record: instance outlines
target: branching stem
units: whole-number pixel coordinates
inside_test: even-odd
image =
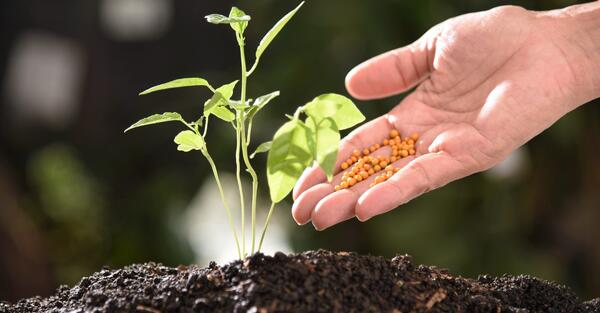
[[[242,111],[238,116],[238,126],[241,136],[241,141],[242,157],[246,167],[252,178],[252,188],[251,211],[251,226],[252,230],[251,247],[251,254],[254,254],[255,250],[256,222],[256,207],[258,188],[258,177],[250,162],[248,155],[248,144],[245,123],[245,113]],[[239,34],[237,37],[240,52],[241,68],[241,95],[240,100],[243,106],[246,101],[247,77],[247,72],[244,45],[244,38]]]

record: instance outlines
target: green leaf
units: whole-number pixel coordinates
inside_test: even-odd
[[[178,144],[177,150],[187,152],[194,150],[201,150],[204,146],[204,140],[201,136],[190,130],[184,130],[177,135],[174,139],[174,143]]]
[[[323,119],[329,117],[333,118],[337,126],[341,130],[352,127],[365,120],[364,116],[358,109],[350,99],[341,95],[331,93],[329,94],[324,94],[319,96],[304,106],[304,113],[311,117],[313,117],[317,123]]]
[[[197,78],[186,78],[178,79],[165,83],[155,86],[141,92],[139,95],[145,95],[157,91],[169,89],[185,87],[204,86],[208,87],[212,91],[214,91],[213,87],[204,79],[195,77]]]
[[[230,99],[233,94],[235,87],[238,82],[238,80],[235,80],[235,81],[217,88],[215,92],[217,92],[221,94],[227,101]]]
[[[306,123],[312,130],[314,134],[314,146],[312,150],[314,155],[313,156],[316,161],[326,174],[329,181],[331,181],[333,177],[340,139],[340,134],[337,126],[334,120],[329,117],[323,119],[317,124],[312,117],[308,117]]]
[[[255,55],[256,58],[255,63],[259,63],[258,62],[261,56],[273,40],[283,28],[287,24],[304,3],[304,0],[294,9],[281,18],[265,35],[260,42],[257,48]]]
[[[160,114],[155,114],[148,117],[142,119],[127,128],[124,132],[126,132],[132,129],[139,127],[155,124],[167,122],[176,121],[184,122],[183,118],[179,113],[173,112],[167,112]]]
[[[258,97],[253,104],[248,114],[249,119],[253,118],[255,114],[273,99],[280,95],[280,91],[276,91],[271,93]]]
[[[211,99],[207,100],[204,105],[204,116],[207,116],[211,114],[213,110],[217,107],[224,106],[228,105],[228,102],[232,95],[238,80],[230,83],[222,86],[216,89]]]
[[[248,21],[242,21],[240,22],[230,23],[231,28],[237,33],[241,35],[242,34],[243,34],[248,24]],[[232,7],[229,14],[229,18],[233,18],[234,19],[238,18],[242,18],[245,16],[247,16],[243,11],[236,7]],[[250,20],[250,18],[248,15],[248,20]]]
[[[218,106],[213,109],[211,113],[221,119],[227,122],[232,122],[235,118],[235,114],[230,111],[230,110],[223,106]]]
[[[259,107],[259,109],[263,107],[273,99],[280,95],[280,93],[279,91],[275,91],[268,94],[261,96],[257,98],[253,105]]]
[[[227,103],[225,99],[223,97],[221,93],[217,92],[215,92],[211,98],[205,102],[204,107],[204,116],[207,117],[211,114],[214,109],[219,106]]]
[[[237,17],[227,17],[223,15],[219,14],[212,14],[205,16],[206,20],[210,23],[215,24],[226,24],[239,23],[246,22],[250,21],[251,17],[247,15],[245,15]]]
[[[229,106],[234,109],[237,110],[242,110],[249,109],[253,99],[247,99],[245,103],[246,104],[242,104],[240,100],[231,100],[230,98],[229,102]]]
[[[275,134],[273,139],[272,146],[267,159],[267,176],[271,199],[274,203],[278,203],[287,196],[306,167],[310,165],[313,160],[309,145],[308,139],[314,136],[308,132],[311,130],[298,120],[293,120],[284,124]]]
[[[261,153],[267,152],[271,149],[272,143],[272,141],[267,141],[269,142],[265,142],[259,145],[256,149],[250,156],[251,159],[253,159],[256,154]]]

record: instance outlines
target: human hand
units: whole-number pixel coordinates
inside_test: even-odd
[[[595,85],[589,83],[592,79],[586,54],[571,36],[579,31],[573,25],[566,22],[566,15],[553,12],[533,12],[517,7],[501,7],[487,11],[464,15],[446,21],[430,29],[426,34],[411,45],[385,53],[361,64],[352,70],[346,78],[347,89],[355,98],[372,99],[395,95],[418,85],[416,89],[387,114],[365,124],[351,133],[342,141],[336,165],[337,174],[329,184],[322,170],[316,166],[305,171],[295,187],[292,214],[297,223],[304,224],[311,220],[315,228],[320,230],[355,216],[362,221],[391,210],[424,193],[442,186],[452,181],[489,168],[499,163],[513,151],[554,123],[558,119],[578,106],[594,98]],[[415,132],[421,135],[416,145],[416,155],[401,159],[393,164],[401,170],[386,181],[369,188],[374,176],[347,189],[334,191],[334,186],[340,182],[340,165],[356,149],[360,150],[383,141],[392,129],[398,129],[403,137]]]

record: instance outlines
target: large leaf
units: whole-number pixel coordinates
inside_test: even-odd
[[[314,158],[326,174],[329,181],[331,181],[333,177],[338,151],[338,147],[340,142],[340,134],[337,126],[334,120],[330,117],[324,118],[320,122],[316,123],[312,117],[308,117],[306,123],[312,130],[314,134],[314,145],[311,150]]]
[[[256,58],[255,63],[259,63],[258,62],[261,56],[273,40],[294,15],[300,8],[304,4],[304,0],[294,9],[281,18],[265,35],[261,40],[257,48],[255,55]]]
[[[256,113],[260,110],[273,99],[280,95],[280,91],[276,91],[259,97],[255,100],[252,106],[252,107],[248,113],[248,117],[249,119],[253,118]]]
[[[215,24],[226,24],[239,23],[246,22],[250,21],[251,17],[247,15],[245,15],[237,17],[229,17],[219,14],[211,14],[206,16],[205,15],[206,20],[210,23]]]
[[[237,33],[241,35],[242,34],[243,34],[248,24],[247,20],[246,20],[238,22],[230,23],[231,28]],[[240,18],[245,19],[244,16],[247,16],[243,11],[236,7],[232,7],[229,14],[229,18],[233,19],[237,19]],[[248,21],[250,18],[248,15]]]
[[[324,94],[319,96],[304,106],[304,112],[309,116],[314,118],[318,122],[325,118],[331,117],[335,122],[339,130],[347,129],[356,125],[365,120],[364,116],[358,109],[350,99],[341,95],[331,93],[329,94]]]
[[[227,122],[232,122],[235,118],[235,114],[230,111],[230,110],[223,106],[218,106],[213,109],[211,113],[221,119]]]
[[[256,149],[250,156],[251,160],[257,154],[267,152],[271,149],[272,145],[272,141],[267,141],[269,142],[265,142],[259,145]]]
[[[310,165],[313,159],[309,147],[308,138],[312,138],[312,134],[308,133],[311,130],[298,120],[293,120],[286,123],[278,130],[274,136],[271,149],[269,152],[267,160],[267,176],[271,200],[275,203],[279,202],[287,196],[306,167]]]
[[[139,95],[143,95],[151,93],[157,91],[169,89],[186,87],[203,86],[208,87],[212,91],[214,91],[213,87],[204,79],[195,77],[197,78],[186,78],[178,79],[165,83],[155,86],[141,92]]]
[[[161,114],[155,114],[140,120],[129,127],[123,132],[126,132],[135,128],[149,125],[161,123],[174,121],[178,121],[183,122],[183,118],[179,113],[173,112],[166,112]]]
[[[174,139],[174,143],[178,144],[177,150],[187,152],[194,150],[201,150],[204,146],[204,140],[201,136],[190,130],[184,130],[179,133]]]

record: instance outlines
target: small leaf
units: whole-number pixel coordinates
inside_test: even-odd
[[[240,100],[231,100],[230,98],[229,102],[229,106],[234,109],[236,110],[240,110],[249,109],[253,100],[254,99],[247,99],[245,103],[246,104],[242,104]]]
[[[185,152],[188,152],[192,150],[201,150],[204,146],[204,140],[201,136],[190,130],[185,130],[181,132],[174,138],[174,142],[178,145],[177,150]]]
[[[273,99],[280,95],[280,91],[276,91],[271,93],[258,97],[253,104],[251,109],[248,114],[248,118],[251,119],[253,118],[255,114]]]
[[[227,17],[223,15],[219,14],[211,14],[206,16],[205,15],[206,20],[210,23],[215,24],[228,24],[246,22],[250,21],[250,16],[246,15],[245,15],[238,17]]]
[[[263,53],[273,40],[294,15],[300,8],[304,4],[304,0],[294,9],[281,18],[265,35],[260,42],[257,48],[255,55],[256,58],[255,63],[257,63]]]
[[[202,126],[204,121],[204,116],[201,116],[198,120],[193,123],[198,126]]]
[[[253,159],[256,154],[261,153],[267,152],[271,149],[272,143],[272,141],[267,141],[269,142],[265,142],[259,145],[256,149],[250,156],[251,159]]]
[[[169,89],[185,87],[204,86],[208,87],[212,91],[214,91],[213,87],[204,79],[200,78],[181,78],[183,79],[178,79],[165,83],[152,87],[142,92],[138,95],[145,95],[157,91]]]
[[[268,94],[261,96],[257,98],[253,105],[258,107],[261,108],[263,107],[269,102],[273,99],[280,95],[280,93],[279,91],[275,91]]]
[[[227,122],[232,122],[235,118],[235,114],[230,111],[230,110],[223,106],[218,106],[213,109],[211,113],[221,119]]]
[[[304,106],[304,112],[309,116],[313,117],[318,124],[323,118],[329,117],[333,118],[337,126],[341,130],[352,127],[365,120],[364,116],[358,109],[350,99],[341,95],[331,93],[329,94],[324,94],[319,96]]]
[[[333,177],[338,151],[338,147],[340,142],[340,133],[334,120],[330,117],[322,119],[317,125],[312,117],[308,117],[306,123],[313,131],[314,135],[314,149],[313,147],[314,158],[326,174],[329,181],[331,181]]]
[[[216,89],[216,92],[218,92],[228,101],[231,97],[233,94],[233,92],[237,83],[238,83],[238,80],[236,80],[228,84],[222,86]]]
[[[183,122],[182,116],[178,113],[174,112],[166,112],[161,114],[155,114],[140,120],[129,127],[123,132],[126,132],[135,128],[149,125],[161,123],[175,121],[179,121]]]
[[[237,33],[241,35],[242,34],[243,34],[248,24],[248,21],[244,21],[240,22],[230,23],[231,28]],[[241,18],[245,16],[247,16],[243,11],[236,7],[232,7],[229,14],[229,18]],[[248,20],[250,19],[248,15]]]
[[[267,176],[271,200],[275,203],[279,202],[287,196],[306,167],[310,165],[313,160],[309,146],[308,139],[314,136],[308,132],[311,130],[298,120],[293,120],[286,123],[278,130],[274,136],[271,149],[269,152],[267,160]]]
[[[216,89],[211,99],[207,100],[204,105],[204,116],[210,115],[215,108],[220,106],[224,106],[228,105],[228,102],[232,95],[238,80],[222,86]]]
[[[204,114],[202,114],[206,117],[210,115],[214,109],[220,105],[224,105],[226,102],[221,93],[217,92],[215,92],[211,98],[205,102],[204,107]]]

